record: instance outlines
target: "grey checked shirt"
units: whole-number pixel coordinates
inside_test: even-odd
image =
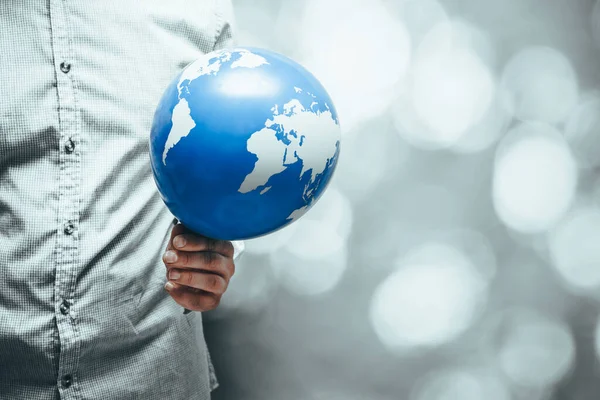
[[[0,0],[0,400],[102,399],[185,400],[210,398],[210,390],[216,386],[200,323],[201,313],[185,313],[163,289],[166,271],[161,259],[174,220],[160,198],[152,178],[148,154],[148,138],[153,112],[165,87],[183,67],[207,51],[231,45],[230,0]]]

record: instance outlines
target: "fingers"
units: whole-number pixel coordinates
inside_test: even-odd
[[[230,279],[235,271],[235,265],[233,261],[234,247],[231,242],[207,238],[193,233],[182,224],[179,223],[173,227],[163,260],[167,268],[168,281],[165,288],[176,302],[186,309],[196,311],[208,311],[217,307],[223,294],[226,290]]]
[[[163,256],[163,260],[168,270],[175,268],[200,270],[216,274],[228,280],[235,273],[235,266],[231,258],[227,258],[217,253],[205,251],[197,252],[187,252],[176,250],[168,250]]]
[[[202,251],[215,252],[230,258],[234,255],[234,245],[229,241],[211,239],[200,235],[196,235],[192,233],[182,233],[178,232],[176,236],[174,236],[172,241],[174,248],[182,251],[195,252]]]
[[[166,288],[172,298],[181,306],[189,310],[202,312],[215,309],[219,304],[222,295],[217,295],[213,293],[201,291],[201,290],[180,285],[176,283],[169,282],[165,288]]]
[[[169,280],[184,286],[197,289],[217,295],[221,295],[227,290],[228,280],[218,275],[210,273],[188,270],[170,269],[168,275]]]
[[[173,245],[173,238],[185,232],[185,227],[180,223],[178,223],[172,228],[170,238],[167,245],[167,250],[170,250],[174,248]]]

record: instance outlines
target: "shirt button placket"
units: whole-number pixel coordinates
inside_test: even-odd
[[[72,235],[73,234],[75,230],[75,226],[73,222],[71,221],[70,221],[66,223],[64,227],[64,233],[68,236]]]
[[[67,315],[69,313],[70,305],[68,301],[64,300],[60,306],[60,310],[63,315]]]
[[[72,382],[72,376],[70,375],[65,375],[61,380],[62,387],[66,389],[67,389],[71,386]]]
[[[71,137],[65,142],[64,147],[66,153],[69,154],[73,153],[75,149],[75,144]]]
[[[80,153],[74,150],[81,142],[78,130],[78,117],[74,76],[74,67],[69,61],[73,59],[72,45],[68,20],[68,10],[63,0],[49,0],[52,31],[52,36],[58,95],[58,118],[60,130],[60,151],[59,202],[58,207],[62,212],[62,225],[58,229],[59,237],[57,241],[58,251],[61,256],[57,258],[55,296],[59,301],[55,307],[60,340],[59,369],[57,384],[62,399],[76,399],[77,373],[76,367],[79,354],[78,334],[76,329],[77,319],[76,306],[73,302],[79,255],[79,212],[78,208],[80,192]]]

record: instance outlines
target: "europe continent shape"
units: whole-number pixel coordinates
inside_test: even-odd
[[[341,134],[336,110],[327,92],[316,78],[298,63],[278,53],[259,48],[235,48],[209,53],[187,66],[167,87],[156,109],[150,135],[150,159],[156,185],[164,202],[172,214],[194,232],[214,239],[235,240],[255,238],[275,231],[295,221],[309,210],[322,195],[330,181],[339,157]]]

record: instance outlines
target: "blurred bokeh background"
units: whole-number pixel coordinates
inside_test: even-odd
[[[331,186],[317,205],[302,220],[275,234],[245,243],[247,248],[219,310],[204,315],[205,333],[221,385],[214,395],[215,400],[583,400],[600,398],[600,105],[600,4],[593,0],[234,0],[239,44],[272,48],[301,62],[319,78],[331,94],[339,113],[343,134],[340,162]]]

